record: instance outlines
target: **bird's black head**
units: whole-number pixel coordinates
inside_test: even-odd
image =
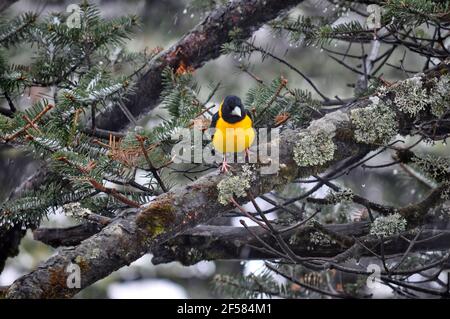
[[[235,123],[240,121],[245,118],[246,114],[244,107],[240,98],[236,96],[227,96],[223,102],[221,110],[222,110],[222,118],[229,123]]]

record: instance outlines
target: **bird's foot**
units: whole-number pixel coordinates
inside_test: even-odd
[[[227,160],[224,160],[221,165],[220,168],[220,172],[225,174],[226,173],[230,170],[231,170],[231,166],[225,161]]]
[[[249,162],[250,154],[249,150],[247,147],[245,150],[245,162]]]

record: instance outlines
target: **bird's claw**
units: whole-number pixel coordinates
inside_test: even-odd
[[[231,166],[225,161],[221,164],[220,168],[220,172],[223,173],[227,173],[230,169],[231,171]]]
[[[245,161],[248,162],[250,161],[250,153],[248,148],[246,148],[245,151]]]

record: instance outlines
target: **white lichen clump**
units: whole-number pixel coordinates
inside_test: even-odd
[[[333,139],[336,133],[337,127],[348,122],[349,118],[347,114],[341,111],[337,111],[328,114],[321,118],[312,122],[306,131],[299,133],[297,142],[295,143],[293,151],[293,157],[298,166],[303,167],[322,165],[333,159],[336,148]]]
[[[255,180],[256,178],[255,173],[255,169],[254,165],[246,164],[245,163],[242,167],[242,170],[240,174],[243,178],[248,179],[249,182],[251,182]]]
[[[370,230],[370,234],[379,237],[383,237],[383,238],[392,236],[402,232],[406,230],[407,223],[406,219],[399,214],[400,213],[396,213],[391,215],[378,217],[371,226]]]
[[[332,137],[323,131],[311,132],[301,132],[298,137],[299,137],[298,141],[294,147],[294,159],[297,164],[301,167],[314,166],[318,165],[322,165],[326,163],[334,158],[334,154],[336,147],[333,141]]]
[[[346,203],[352,202],[353,200],[354,194],[352,190],[350,189],[345,189],[337,192],[331,191],[330,191],[326,197],[327,201],[331,204]]]
[[[431,106],[431,113],[435,116],[439,118],[443,116],[449,109],[450,101],[450,76],[446,75],[441,77],[438,81],[436,78],[434,88],[431,90],[429,99]]]
[[[398,108],[401,111],[412,116],[416,116],[419,112],[423,110],[429,102],[428,96],[426,90],[423,86],[421,78],[419,75],[417,75],[411,78],[400,82],[395,88],[395,94],[394,103]]]
[[[85,217],[93,213],[92,212],[92,211],[86,208],[82,207],[80,203],[76,202],[77,203],[69,203],[62,206],[63,210],[66,215],[71,217],[80,218]]]
[[[219,192],[218,201],[223,205],[229,204],[233,196],[240,197],[245,197],[247,193],[246,192],[251,186],[250,181],[251,183],[251,178],[247,176],[241,175],[235,176],[229,176],[224,179],[218,183],[217,188]]]
[[[450,161],[448,158],[431,155],[430,154],[421,157],[415,156],[411,159],[426,175],[436,180],[441,180],[450,173],[449,169],[450,167]]]
[[[398,125],[395,112],[381,99],[377,97],[370,98],[373,105],[363,108],[352,110],[350,115],[352,123],[356,128],[354,133],[356,141],[368,144],[372,144],[376,143],[383,144],[388,143],[390,139],[396,135]]]
[[[313,245],[320,246],[318,245],[329,246],[337,243],[336,242],[336,241],[332,239],[331,239],[326,235],[321,232],[317,231],[316,231],[310,234],[310,241]]]

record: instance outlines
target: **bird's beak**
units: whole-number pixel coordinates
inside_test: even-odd
[[[242,116],[242,112],[240,107],[238,106],[236,106],[231,113],[232,115],[236,115],[236,116],[240,117]]]

